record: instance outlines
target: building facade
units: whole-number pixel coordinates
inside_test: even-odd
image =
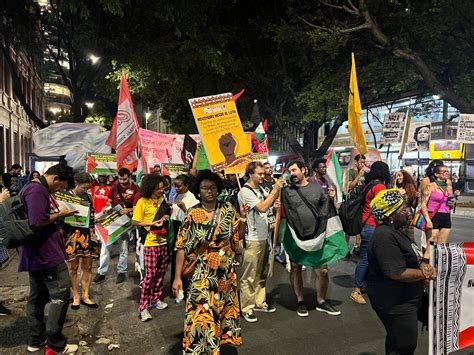
[[[27,154],[32,152],[33,144],[33,133],[38,129],[36,124],[28,117],[15,94],[13,88],[13,78],[2,52],[0,55],[0,172],[5,172],[12,164],[17,163],[21,164],[24,168],[28,165]],[[27,103],[35,114],[44,122],[44,101],[43,86],[36,67],[33,61],[25,55],[11,49],[11,56],[15,62],[14,67],[18,68],[18,75],[20,79],[21,89]]]

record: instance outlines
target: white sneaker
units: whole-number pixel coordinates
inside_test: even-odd
[[[30,352],[36,352],[40,351],[43,347],[35,346],[30,346],[30,345],[27,347],[27,351]]]
[[[152,305],[152,308],[155,308],[159,310],[163,310],[167,308],[168,306],[168,304],[163,301],[158,301],[157,303]]]
[[[142,322],[146,322],[152,319],[152,317],[150,313],[146,308],[145,310],[141,311],[140,314],[140,318]]]

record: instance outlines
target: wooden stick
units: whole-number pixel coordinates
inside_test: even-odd
[[[270,262],[270,266],[268,276],[272,277],[273,273],[275,257],[275,252],[278,241],[279,228],[281,216],[281,206],[277,208],[276,214],[276,218],[274,230],[273,234],[272,249],[272,253]],[[281,194],[280,197],[278,198],[281,198]]]

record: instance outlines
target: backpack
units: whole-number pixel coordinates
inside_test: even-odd
[[[39,235],[34,227],[29,225],[28,218],[28,212],[22,197],[22,192],[19,194],[9,198],[0,203],[0,243],[8,249],[13,249],[26,244],[31,244],[40,239]]]
[[[339,215],[342,225],[344,232],[351,236],[354,236],[360,234],[366,221],[362,221],[363,210],[365,199],[367,192],[375,185],[371,182],[358,192],[351,193],[346,200],[341,203],[339,210]]]

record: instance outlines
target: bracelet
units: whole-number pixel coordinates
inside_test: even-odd
[[[248,222],[247,221],[247,218],[244,218],[240,217],[240,221],[244,223]]]

